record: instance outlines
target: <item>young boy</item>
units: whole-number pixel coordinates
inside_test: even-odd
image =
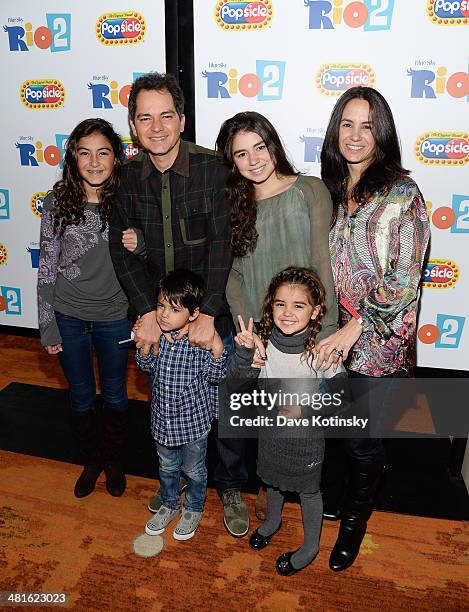
[[[188,481],[184,501],[184,509],[172,536],[177,540],[187,540],[193,537],[201,519],[206,494],[207,476],[205,461],[208,435],[212,420],[218,416],[218,392],[217,385],[226,375],[226,356],[221,338],[216,332],[209,351],[189,344],[187,334],[190,323],[199,316],[199,309],[203,295],[203,281],[198,275],[186,270],[178,270],[169,273],[160,283],[156,315],[162,333],[157,354],[151,350],[147,357],[136,354],[137,365],[143,370],[153,374],[153,383],[151,409],[151,430],[156,443],[159,460],[160,490],[162,505],[144,529],[148,535],[160,535],[179,512],[180,502],[179,483],[181,471],[186,475]]]

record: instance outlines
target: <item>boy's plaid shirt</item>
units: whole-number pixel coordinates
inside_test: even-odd
[[[159,352],[155,358],[152,348],[146,359],[136,352],[136,360],[139,368],[153,375],[153,382],[151,408],[151,430],[153,438],[160,444],[170,447],[191,443],[209,432],[211,421],[218,417],[218,383],[226,377],[226,351],[217,359],[213,357],[211,351],[189,345],[187,333],[181,340],[175,340],[179,332],[171,332],[174,343],[170,343],[162,334],[159,345]]]

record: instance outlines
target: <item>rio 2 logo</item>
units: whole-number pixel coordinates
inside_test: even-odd
[[[10,197],[8,189],[0,189],[0,220],[8,220],[10,217]]]
[[[42,141],[30,142],[19,142],[15,143],[16,148],[19,150],[21,166],[39,166],[39,164],[45,163],[51,166],[56,166],[60,164],[65,152],[65,143],[69,136],[70,135],[56,134],[56,145],[49,145],[44,148]]]
[[[8,18],[8,25],[4,25],[3,29],[7,33],[8,37],[9,50],[12,52],[22,52],[29,51],[35,47],[42,50],[48,49],[52,52],[59,52],[70,51],[71,47],[71,15],[66,13],[47,13],[46,18],[47,26],[40,26],[35,29],[31,23],[27,22],[22,25],[23,18]]]
[[[452,348],[457,349],[460,343],[466,318],[461,316],[437,313],[436,324],[426,324],[420,327],[418,331],[418,338],[422,343],[427,345],[434,344],[435,348]]]
[[[21,292],[20,288],[14,287],[4,286],[0,286],[0,312],[3,312],[7,315],[22,315],[21,300]]]
[[[245,97],[252,98],[256,97],[260,101],[267,101],[278,100],[282,98],[285,73],[285,61],[278,61],[256,60],[256,73],[247,73],[240,76],[237,68],[229,68],[227,72],[221,71],[213,71],[207,70],[202,72],[202,76],[207,79],[207,97],[211,99],[221,98],[228,99],[235,95],[240,94]]]
[[[309,29],[323,29],[328,30],[335,29],[339,26],[344,25],[354,29],[362,28],[366,32],[370,31],[389,30],[391,27],[394,4],[394,0],[369,0],[346,2],[342,0],[326,1],[328,0],[304,0],[304,4],[309,10]]]
[[[453,194],[452,199],[452,206],[441,206],[432,211],[432,201],[427,201],[426,203],[429,210],[431,222],[437,229],[444,230],[450,230],[451,233],[456,234],[469,233],[469,195]]]
[[[469,76],[468,72],[458,71],[448,76],[446,66],[439,66],[435,71],[427,69],[418,69],[408,68],[407,73],[411,78],[411,98],[420,98],[433,99],[447,92],[450,97],[457,98],[462,98],[466,97],[469,102]]]

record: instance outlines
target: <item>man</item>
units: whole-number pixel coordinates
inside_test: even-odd
[[[110,220],[110,250],[116,271],[132,305],[142,321],[134,340],[144,356],[158,344],[161,332],[156,320],[156,289],[161,278],[171,270],[183,268],[199,274],[205,281],[205,294],[198,318],[189,325],[189,343],[203,348],[211,347],[216,328],[229,352],[233,352],[232,321],[224,293],[231,263],[229,208],[225,193],[227,170],[212,151],[180,139],[185,125],[183,93],[174,76],[169,74],[149,73],[135,80],[129,98],[129,119],[132,131],[144,150],[124,165],[117,200]],[[215,473],[217,487],[223,501],[225,525],[232,535],[240,537],[247,533],[249,526],[248,512],[239,490],[247,477],[241,441],[216,439],[220,460]],[[146,249],[146,259],[129,252],[122,244],[122,232],[131,226],[143,233]],[[148,506],[153,512],[157,512],[162,502],[158,490]]]

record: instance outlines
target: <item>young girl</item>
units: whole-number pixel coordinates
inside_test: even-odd
[[[97,479],[104,467],[107,491],[114,496],[121,496],[127,486],[122,466],[122,458],[128,401],[125,380],[129,344],[120,345],[119,341],[129,338],[131,324],[127,319],[128,302],[115,274],[109,251],[108,223],[118,184],[122,155],[122,145],[119,137],[107,121],[98,118],[84,120],[75,127],[67,141],[62,176],[45,199],[41,225],[41,252],[38,279],[38,317],[42,344],[50,355],[57,355],[69,384],[73,429],[79,445],[84,465],[83,471],[76,483],[74,492],[77,497],[85,497],[94,490]],[[104,437],[102,445],[98,441],[95,409],[96,387],[93,365],[93,346],[97,357],[104,408]]]
[[[259,328],[260,341],[266,348],[267,360],[260,370],[252,367],[254,348],[259,339],[253,332],[253,318],[246,329],[243,319],[239,316],[240,332],[236,337],[236,356],[229,375],[233,377],[280,379],[279,387],[284,393],[288,388],[288,379],[295,379],[291,391],[298,391],[303,380],[310,393],[315,385],[311,379],[334,376],[333,372],[315,370],[313,349],[325,312],[325,291],[317,275],[311,268],[289,267],[275,275],[271,282],[266,296]],[[268,545],[272,537],[280,528],[284,491],[295,491],[300,494],[304,533],[304,543],[298,550],[282,554],[276,561],[277,571],[283,575],[291,575],[307,566],[317,554],[322,520],[322,498],[319,490],[324,449],[324,436],[312,426],[283,428],[280,434],[278,429],[265,427],[259,429],[258,456],[258,474],[267,486],[267,516],[261,526],[252,533],[249,545],[258,551]],[[311,406],[282,406],[278,412],[288,418],[307,417],[312,414]]]

